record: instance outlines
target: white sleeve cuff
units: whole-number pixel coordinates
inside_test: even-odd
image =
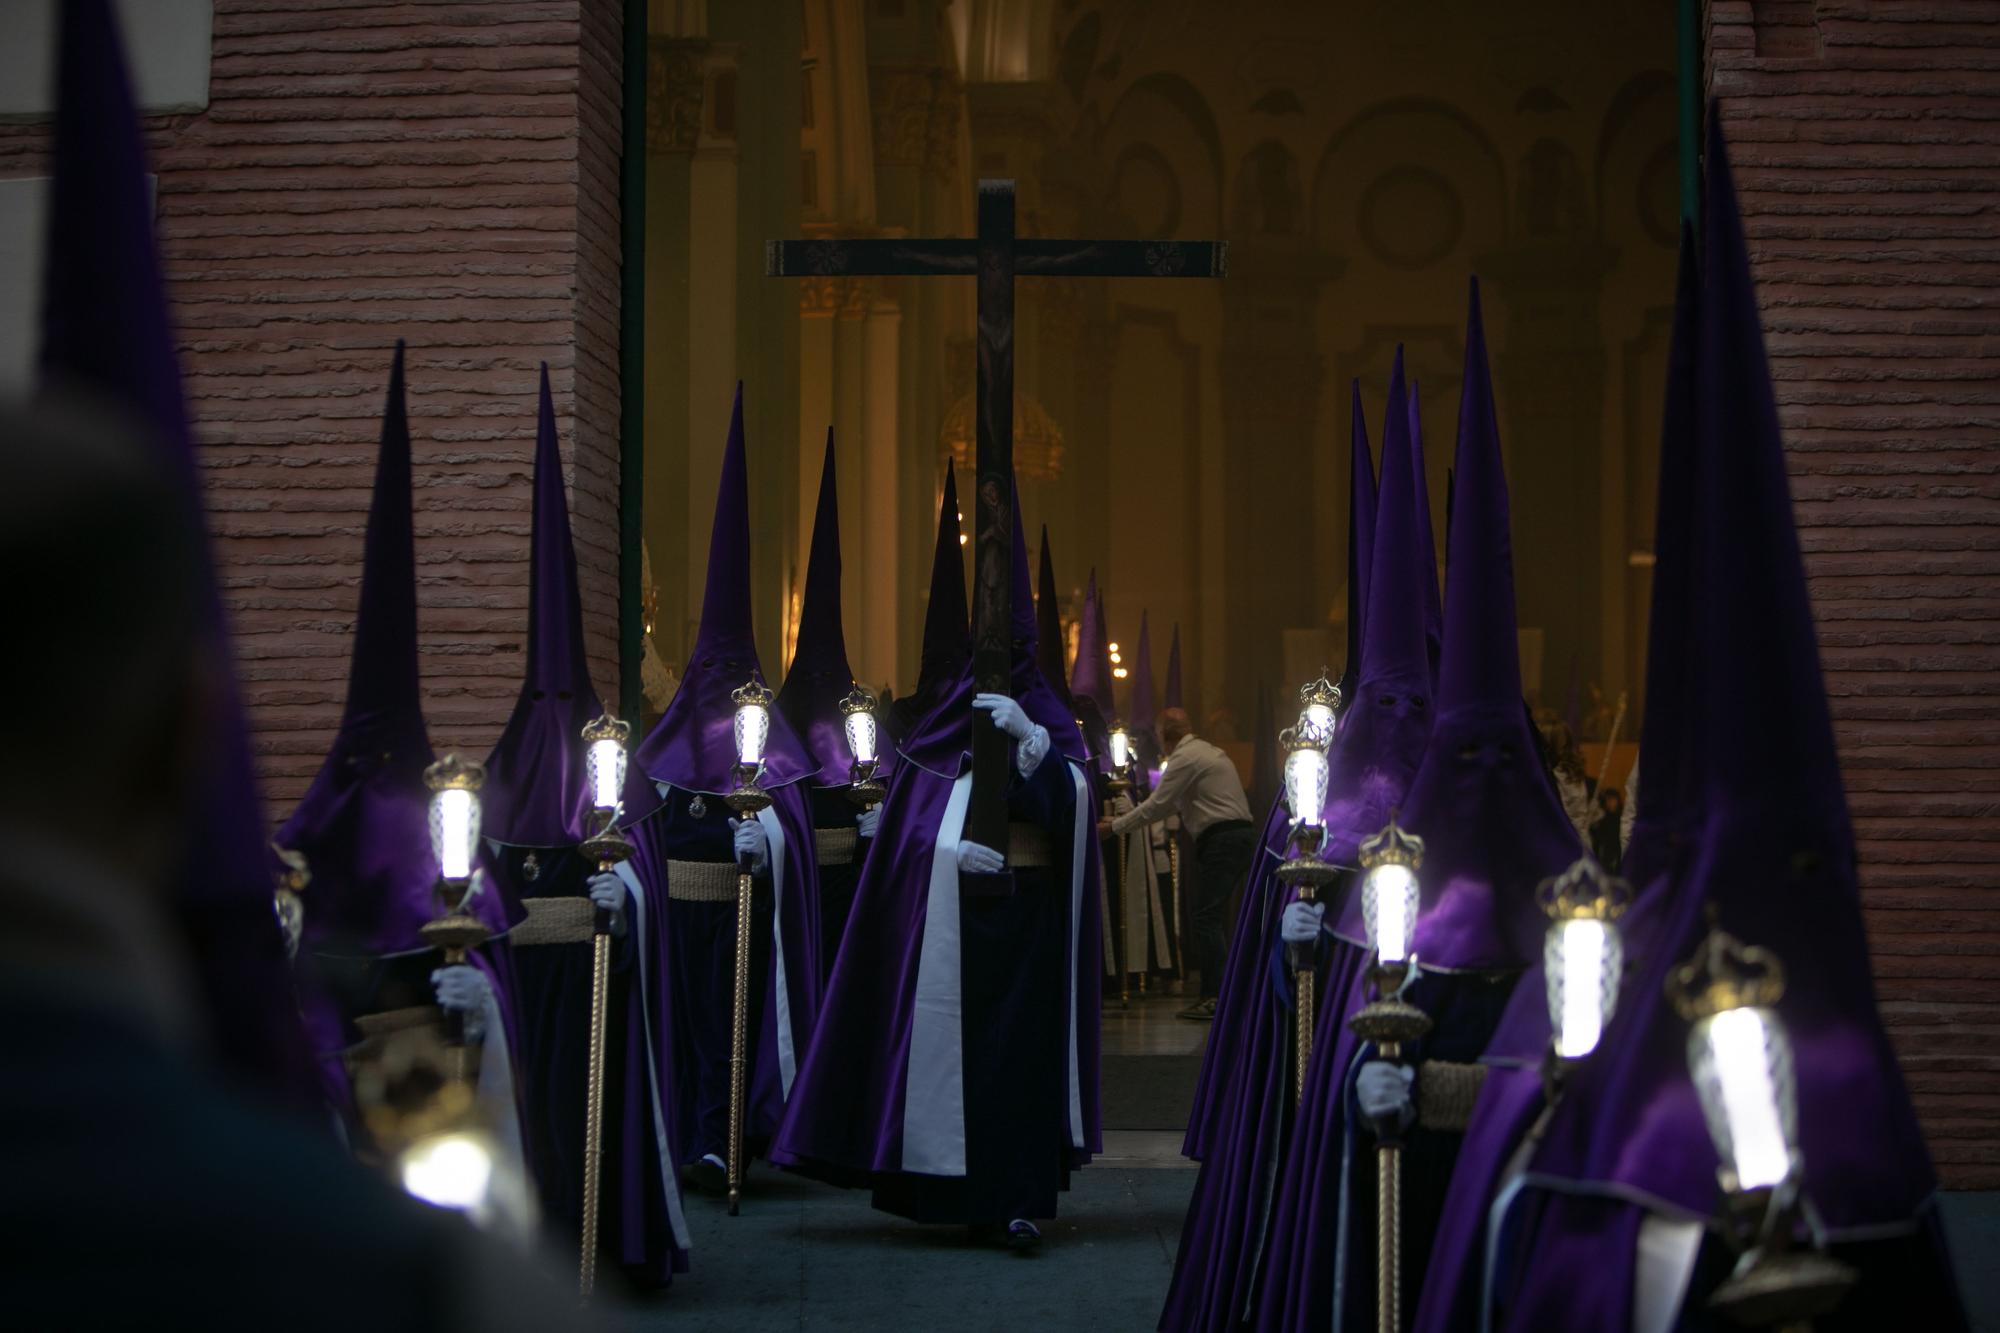
[[[1016,770],[1024,780],[1036,772],[1049,751],[1051,744],[1050,735],[1045,727],[1037,724],[1032,733],[1018,743],[1016,754]]]

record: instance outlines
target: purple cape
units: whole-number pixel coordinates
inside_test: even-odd
[[[62,5],[56,56],[56,109],[41,326],[40,379],[49,384],[71,383],[126,410],[157,437],[181,486],[187,521],[206,530],[197,465],[153,227],[154,207],[137,115],[109,0],[76,0]],[[318,1083],[295,1006],[284,944],[274,918],[264,817],[235,673],[222,670],[214,681],[216,709],[204,752],[211,764],[191,809],[197,828],[188,862],[176,875],[171,908],[186,939],[202,998],[207,1032],[228,1072],[282,1103],[318,1115]],[[204,534],[204,634],[222,662],[229,660],[226,620]]]
[[[399,341],[392,365],[365,548],[345,710],[330,753],[296,809],[276,833],[275,842],[305,855],[313,876],[305,913],[303,948],[317,953],[380,956],[425,950],[420,927],[441,915],[436,866],[431,849],[424,770],[434,759],[422,711],[418,659],[410,436],[405,401],[403,346]],[[499,893],[478,892],[470,899],[468,909],[498,935],[520,919]]]
[[[960,1050],[957,957],[926,956],[925,943],[937,882],[956,904],[956,862],[949,862],[964,804],[962,774],[969,772],[974,684],[968,663],[945,700],[906,742],[884,806],[883,828],[864,865],[847,936],[830,978],[823,1018],[801,1066],[793,1100],[773,1147],[772,1160],[847,1184],[875,1183],[899,1173],[965,1174],[939,1165],[929,1139],[906,1155],[906,1113],[912,1081],[937,1072],[920,1056],[934,1039]],[[1098,1103],[1098,1032],[1100,1000],[1096,841],[1082,775],[1083,745],[1073,719],[1043,678],[1035,654],[1036,620],[1017,508],[1014,551],[1012,690],[1029,718],[1049,730],[1053,762],[1066,762],[1078,787],[1074,828],[1049,829],[1056,854],[1050,874],[1071,890],[1063,974],[1069,983],[1064,1002],[1069,1051],[1063,1080],[1067,1115],[1060,1134],[1073,1166],[1102,1150]]]

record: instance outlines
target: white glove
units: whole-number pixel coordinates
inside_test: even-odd
[[[1131,813],[1135,807],[1129,796],[1120,795],[1113,798],[1111,805],[1112,817],[1118,817]]]
[[[1325,910],[1324,904],[1293,901],[1284,910],[1281,920],[1281,937],[1286,944],[1310,945],[1316,942],[1322,927]]]
[[[627,930],[625,910],[624,906],[627,892],[624,882],[613,872],[599,872],[591,877],[588,883],[589,896],[595,907],[608,913],[611,933],[614,937],[623,938]]]
[[[733,831],[733,841],[735,853],[740,864],[747,859],[752,874],[760,874],[767,868],[769,860],[769,842],[768,835],[761,822],[755,818],[731,818],[728,822]]]
[[[463,1029],[467,1044],[477,1044],[482,1040],[487,1006],[491,992],[490,984],[484,973],[472,966],[462,964],[437,969],[430,974],[438,1004],[445,1011],[463,1015]]]
[[[1414,1068],[1375,1059],[1363,1064],[1357,1077],[1356,1090],[1357,1101],[1362,1114],[1371,1124],[1380,1125],[1392,1122],[1399,1127],[1407,1127],[1415,1116],[1412,1092]]]
[[[1000,853],[980,844],[962,840],[957,846],[957,862],[961,872],[980,874],[992,873],[1002,870],[1005,865],[1004,857]]]
[[[858,837],[871,839],[876,836],[880,821],[881,814],[880,805],[865,809],[858,817],[856,826]]]
[[[992,693],[976,693],[972,701],[974,708],[990,712],[994,723],[999,730],[1017,741],[1025,741],[1033,734],[1035,726],[1017,702],[1007,695]]]

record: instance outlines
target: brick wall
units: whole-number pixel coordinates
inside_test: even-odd
[[[389,355],[397,336],[408,339],[424,687],[433,743],[484,756],[509,713],[523,669],[536,371],[548,360],[570,480],[589,643],[598,687],[616,696],[620,6],[616,0],[216,0],[211,100],[205,113],[154,118],[147,127],[159,188],[159,225],[242,676],[274,818],[296,801],[325,754],[342,705],[365,519]],[[0,177],[45,174],[47,126],[0,127]]]
[[[1947,1185],[2000,1188],[2000,809],[2000,489],[2000,11],[2000,5],[1932,0],[1713,0],[1708,11],[1708,79],[1722,106],[1756,271],[1848,791],[1861,844],[1865,904],[1884,1016],[1896,1041]]]

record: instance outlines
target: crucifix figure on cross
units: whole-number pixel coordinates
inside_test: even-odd
[[[768,241],[765,265],[769,276],[953,276],[977,278],[975,575],[972,612],[973,674],[979,691],[1009,693],[1011,600],[1010,551],[1013,526],[1014,279],[1018,276],[1051,277],[1211,278],[1224,274],[1226,248],[1223,242],[1015,239],[1015,182],[983,179],[978,186],[977,235],[972,238],[881,238]],[[974,724],[972,791],[963,836],[990,847],[1006,848],[1008,742],[988,718]]]

